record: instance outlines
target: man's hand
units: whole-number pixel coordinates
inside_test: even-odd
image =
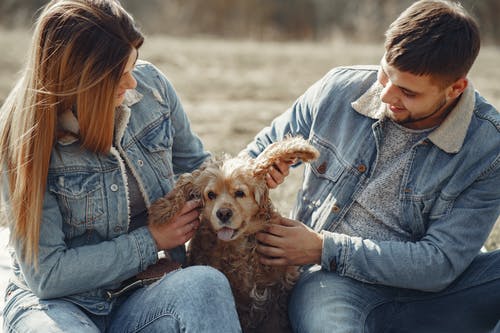
[[[266,231],[257,234],[257,238],[261,244],[257,245],[257,252],[262,255],[261,259],[261,263],[274,266],[289,265],[320,264],[322,251],[323,240],[323,236],[300,222],[288,219],[283,217],[279,217],[279,224],[271,224]]]
[[[183,244],[193,237],[194,233],[198,227],[200,222],[199,219],[199,213],[197,209],[202,203],[198,200],[193,200],[186,202],[182,209],[167,222],[161,224],[147,225],[156,243],[158,250],[166,250],[171,249]]]
[[[266,175],[266,180],[268,187],[272,189],[276,188],[279,184],[283,183],[284,179],[289,175],[289,170],[290,166],[294,161],[277,161],[273,166],[269,168],[268,172]]]

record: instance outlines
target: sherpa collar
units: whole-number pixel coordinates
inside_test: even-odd
[[[441,149],[448,153],[457,153],[462,147],[472,116],[475,103],[475,92],[470,80],[467,87],[462,94],[459,101],[440,126],[439,126],[428,135],[428,139]],[[377,80],[359,99],[351,103],[352,107],[361,114],[374,119],[381,119],[384,117],[386,105],[382,102],[380,97],[383,87]]]
[[[115,116],[115,140],[119,141],[122,137],[130,117],[130,107],[138,102],[142,99],[143,95],[135,90],[126,90],[125,97],[123,103],[116,109]],[[62,145],[70,145],[78,140],[79,128],[78,121],[75,114],[72,110],[68,109],[58,116],[58,124],[60,131],[63,135],[57,139],[57,142]]]

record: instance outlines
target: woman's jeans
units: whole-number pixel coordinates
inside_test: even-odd
[[[480,254],[463,274],[444,290],[435,293],[387,287],[363,283],[334,273],[323,271],[317,266],[313,266],[303,273],[292,293],[289,309],[289,316],[294,332],[315,333],[395,332],[400,333],[407,332],[444,333],[448,332],[459,333],[500,332],[500,250]]]
[[[4,313],[4,332],[114,332],[120,333],[139,332],[211,332],[215,333],[228,332],[241,332],[234,301],[228,281],[223,274],[212,268],[204,266],[195,266],[169,273],[157,282],[135,291],[122,301],[120,305],[107,316],[97,316],[84,311],[80,308],[69,302],[62,300],[35,300],[36,306],[22,307],[26,299],[25,291],[20,290],[7,301]],[[22,302],[15,299],[23,298]]]

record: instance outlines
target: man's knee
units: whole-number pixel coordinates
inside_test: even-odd
[[[370,311],[379,300],[377,294],[366,285],[352,279],[341,277],[334,273],[319,270],[306,273],[299,281],[292,292],[289,307],[289,315],[292,327],[297,332],[362,332],[365,320]]]

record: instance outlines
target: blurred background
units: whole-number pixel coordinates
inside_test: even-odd
[[[228,38],[249,38],[261,40],[322,40],[340,36],[359,41],[380,41],[388,24],[405,8],[414,1],[407,0],[236,0],[121,0],[122,4],[135,16],[147,33],[164,34],[179,36],[207,35]],[[475,16],[480,24],[484,40],[489,43],[500,44],[500,26],[498,18],[500,11],[500,0],[463,0],[462,5]],[[37,0],[2,0],[0,7],[0,23],[7,28],[25,27],[31,23],[35,12],[47,1]]]

